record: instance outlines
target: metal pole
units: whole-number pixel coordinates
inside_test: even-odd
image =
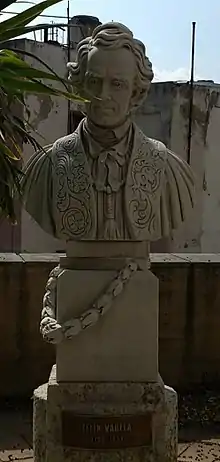
[[[69,0],[68,0],[67,13],[67,37],[68,53],[68,61],[70,61],[70,7]]]
[[[48,27],[45,27],[44,30],[44,42],[47,43],[48,41]]]
[[[195,34],[196,22],[192,22],[192,40],[191,61],[191,72],[190,85],[189,106],[189,115],[188,136],[187,157],[187,163],[190,164],[191,160],[191,149],[192,129],[193,102],[194,90],[194,72],[195,52]]]
[[[68,0],[67,13],[67,55],[68,61],[69,63],[71,58],[70,53],[70,47],[71,49],[70,42],[70,9],[69,0]],[[70,134],[71,132],[71,117],[70,104],[70,100],[68,100],[67,105],[68,103],[67,126],[67,134]]]
[[[51,40],[54,41],[54,27],[52,27],[51,30]],[[54,24],[53,20],[52,23],[53,24]]]

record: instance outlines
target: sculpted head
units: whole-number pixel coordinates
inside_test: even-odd
[[[153,76],[152,66],[145,54],[145,47],[143,43],[133,37],[132,33],[128,28],[121,24],[111,22],[97,27],[94,31],[91,37],[86,38],[79,43],[77,50],[77,61],[74,63],[68,63],[69,77],[74,89],[78,89],[79,92],[88,98],[90,102],[86,106],[87,116],[96,124],[103,127],[116,127],[123,123],[136,108],[140,105],[147,95]]]

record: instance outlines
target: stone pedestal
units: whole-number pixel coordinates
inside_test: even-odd
[[[57,367],[57,382],[94,381],[112,382],[123,381],[142,381],[149,382],[156,381],[158,376],[158,280],[147,268],[137,270],[124,289],[112,302],[109,309],[96,324],[70,339],[57,345],[56,363]],[[81,263],[80,269],[78,262],[73,260],[71,269],[63,269],[57,280],[57,321],[62,324],[70,319],[79,317],[85,310],[90,308],[92,304],[111,282],[117,274],[119,269],[125,267],[125,261],[120,259],[89,259]]]
[[[130,461],[134,462],[141,461],[175,462],[177,458],[177,396],[174,390],[164,385],[161,379],[154,383],[57,383],[56,376],[56,368],[54,367],[47,385],[43,385],[34,392],[34,446],[35,462],[71,462],[75,461],[88,462]]]
[[[158,310],[159,290],[157,278],[150,272],[146,246],[141,243],[91,243],[77,243],[67,248],[67,258],[62,259],[55,284],[56,288],[49,300],[48,306],[54,303],[56,319],[63,336],[56,348],[56,365],[52,370],[48,384],[40,387],[34,392],[34,446],[35,462],[175,462],[177,458],[177,397],[175,391],[164,385],[158,373]],[[54,287],[54,280],[50,286]]]

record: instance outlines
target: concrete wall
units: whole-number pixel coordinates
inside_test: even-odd
[[[205,84],[195,84],[192,117],[192,131],[190,163],[196,176],[197,184],[197,205],[188,223],[184,224],[181,229],[174,233],[171,240],[167,240],[158,247],[158,242],[154,247],[155,251],[216,253],[220,252],[220,192],[219,179],[220,159],[219,155],[220,135],[219,130],[220,120],[219,85]],[[189,85],[167,82],[153,84],[149,96],[137,114],[137,122],[148,136],[157,138],[163,142],[172,150],[187,161],[189,114]]]
[[[197,196],[197,206],[190,222],[175,234],[171,251],[180,252],[184,251],[188,252],[217,253],[220,251],[219,229],[220,211],[219,201],[220,191],[218,178],[219,162],[219,152],[220,136],[219,132],[220,114],[217,108],[219,97],[219,86],[195,86],[194,95],[194,102],[192,116],[192,134],[191,157],[190,162],[197,178],[198,195]],[[187,155],[188,115],[189,100],[188,95],[189,89],[187,85],[183,85],[178,88],[177,96],[175,102],[171,135],[171,148],[186,159]]]
[[[161,141],[171,148],[171,132],[173,111],[173,107],[175,100],[177,87],[175,83],[171,82],[166,82],[162,83],[152,83],[149,94],[147,98],[135,114],[135,121],[147,136]]]
[[[220,381],[220,338],[219,334],[220,326],[220,255],[160,254],[152,254],[152,271],[158,276],[160,283],[159,356],[160,362],[160,372],[165,382],[180,389],[207,384],[218,385]],[[59,256],[55,254],[19,254],[0,254],[0,304],[1,308],[0,327],[1,336],[0,361],[1,367],[0,396],[31,394],[34,388],[46,381],[55,358],[53,346],[43,343],[39,333],[39,325],[44,289],[50,270],[58,264]]]
[[[67,134],[68,108],[68,102],[64,98],[58,97],[52,97],[45,95],[28,95],[26,99],[27,106],[30,112],[30,122],[34,130],[34,135],[39,143],[43,146],[53,143],[57,139]],[[27,213],[23,209],[21,221],[21,250],[29,252],[52,252],[59,251],[65,248],[64,243],[54,239],[42,230]],[[25,40],[25,50],[30,53],[34,54],[46,63],[61,77],[67,77],[67,70],[66,65],[68,60],[67,49],[61,46],[48,43],[36,42],[29,40]],[[29,145],[24,145],[24,161],[26,162],[34,152],[33,147]],[[28,63],[38,68],[46,69],[34,59],[30,58],[25,58]],[[71,50],[71,59],[74,60],[75,56],[75,51]],[[56,84],[56,87],[65,90],[62,85]]]
[[[203,252],[220,252],[220,131],[219,133],[220,125],[220,103],[219,94],[215,99],[215,104],[210,112],[209,125],[207,132],[206,143],[207,147],[205,151],[204,166],[205,174],[203,180],[203,218],[201,238],[201,247]]]

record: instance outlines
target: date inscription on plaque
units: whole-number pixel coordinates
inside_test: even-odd
[[[152,439],[152,416],[150,413],[142,415],[101,416],[103,417],[90,416],[86,415],[82,416],[75,415],[72,411],[62,411],[62,444],[69,447],[81,449],[101,449],[106,450],[150,446]]]

